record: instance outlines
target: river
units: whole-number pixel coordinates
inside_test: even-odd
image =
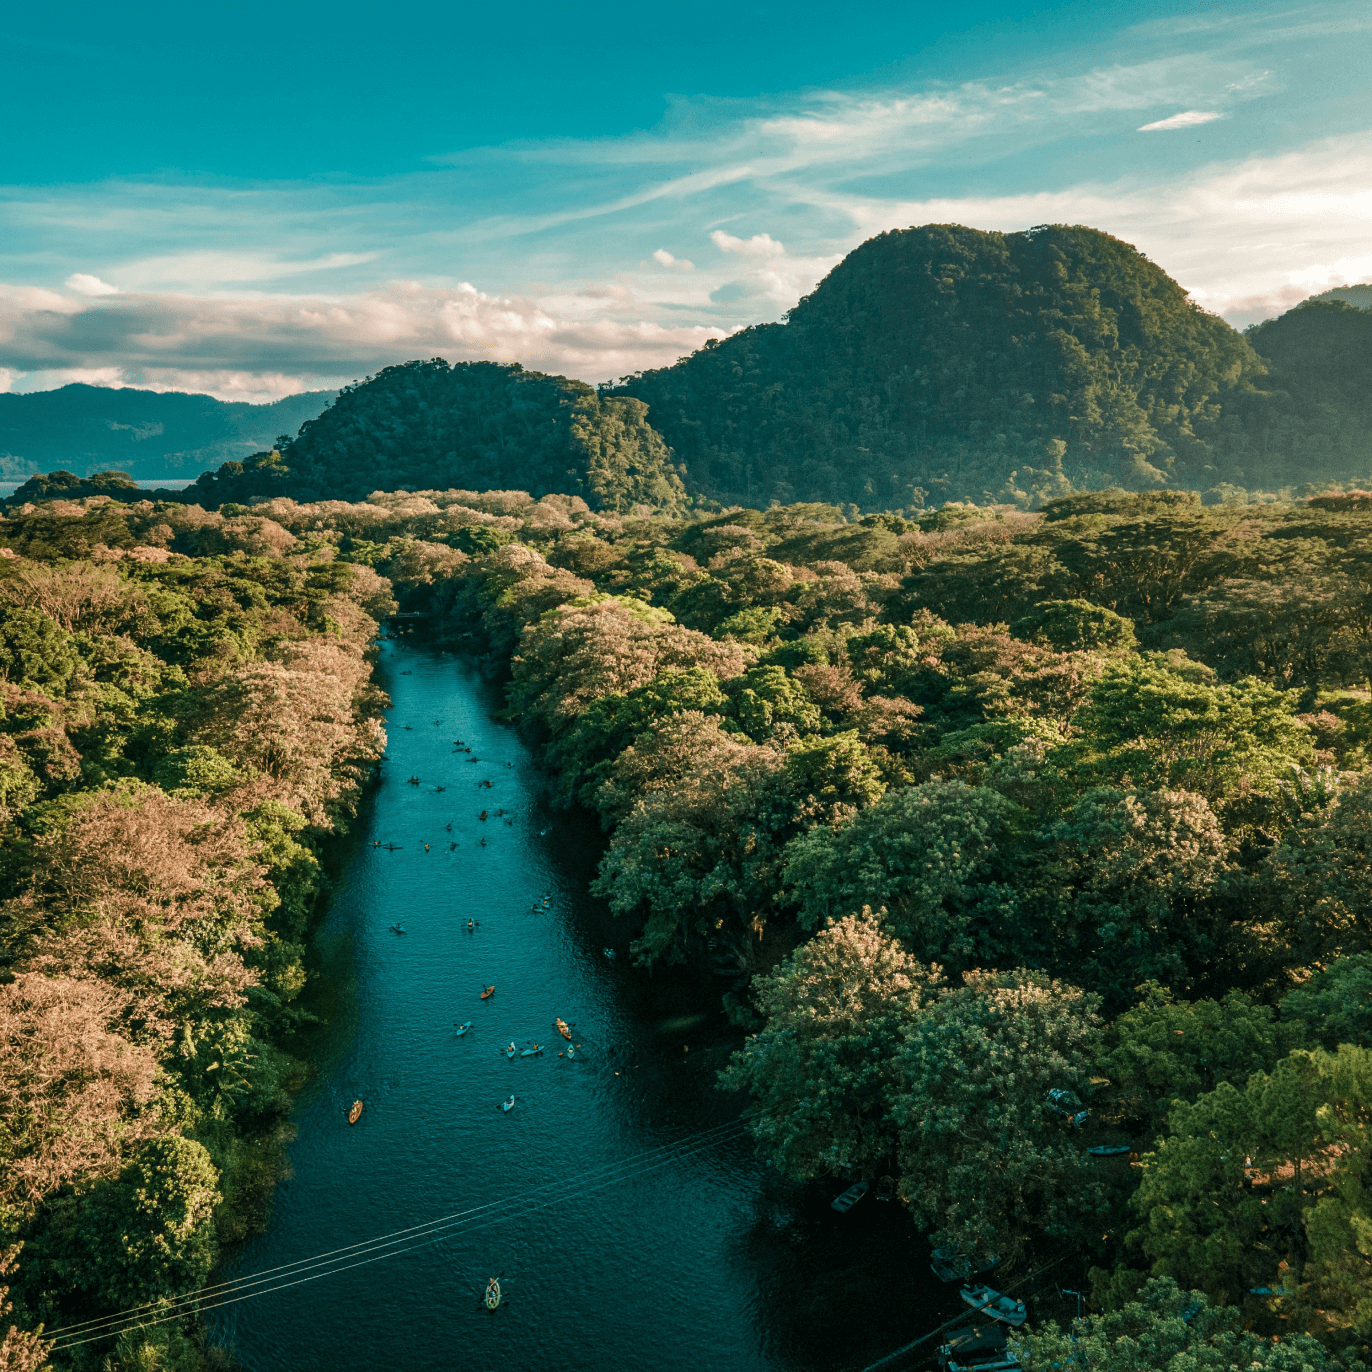
[[[957,1294],[928,1275],[926,1247],[899,1206],[868,1197],[844,1217],[827,1205],[840,1186],[794,1188],[753,1157],[749,1140],[727,1127],[743,1106],[712,1086],[738,1035],[718,1012],[719,984],[677,972],[648,975],[629,966],[626,931],[587,892],[601,840],[583,819],[543,807],[543,780],[515,730],[497,723],[498,694],[463,659],[392,640],[384,643],[378,671],[390,695],[388,762],[360,820],[331,911],[316,935],[317,958],[338,994],[312,1054],[320,1069],[296,1101],[291,1177],[279,1185],[268,1231],[236,1254],[229,1276],[256,1273],[494,1202],[514,1204],[468,1217],[435,1242],[237,1303],[213,1314],[215,1332],[249,1371],[352,1368],[710,1372],[806,1372],[863,1366],[954,1313]],[[479,1306],[487,1277],[501,1276],[506,1300],[494,1313]],[[569,1021],[579,1053],[569,1061],[554,1017]],[[543,1044],[542,1056],[509,1060],[502,1048]],[[345,1117],[355,1097],[365,1106],[355,1127]]]

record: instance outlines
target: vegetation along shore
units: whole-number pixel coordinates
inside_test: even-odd
[[[1355,362],[1367,321],[1348,304],[1310,304],[1246,338],[1199,311],[1141,254],[1089,229],[993,236],[936,226],[878,238],[853,254],[780,325],[764,326],[603,390],[490,363],[412,362],[352,388],[288,444],[206,475],[178,499],[143,499],[116,475],[35,477],[0,518],[0,1054],[0,1208],[12,1325],[0,1367],[41,1367],[48,1330],[199,1287],[224,1244],[262,1224],[287,1135],[309,920],[327,891],[321,845],[345,831],[384,742],[369,661],[379,622],[486,657],[505,678],[507,710],[537,748],[555,802],[597,814],[606,837],[594,889],[632,934],[632,959],[714,972],[740,1043],[719,1085],[751,1103],[758,1149],[791,1179],[870,1183],[964,1270],[1025,1270],[1036,1250],[1071,1255],[1091,1311],[1069,1332],[1035,1319],[1010,1338],[1022,1367],[1361,1369],[1372,1337],[1372,498],[1349,479],[1366,461],[1365,392],[1327,371],[1303,390],[1294,378],[1334,329]],[[219,1357],[191,1319],[125,1335],[116,1350],[53,1352],[53,1366],[199,1369]],[[922,321],[917,338],[883,331],[882,300]],[[806,387],[823,363],[849,410]]]

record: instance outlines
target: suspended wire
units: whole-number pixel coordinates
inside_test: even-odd
[[[482,1223],[458,1223],[436,1232],[404,1247],[390,1248],[342,1265],[332,1264],[326,1270],[303,1276],[287,1273],[295,1280],[277,1280],[256,1290],[227,1290],[205,1304],[187,1304],[187,1298],[181,1298],[179,1309],[166,1313],[167,1306],[155,1307],[159,1312],[157,1318],[134,1317],[76,1339],[68,1337],[57,1343],[56,1350],[60,1351],[116,1335],[130,1329],[148,1327],[180,1318],[195,1311],[202,1313],[258,1296],[272,1293],[426,1247],[450,1237],[454,1229],[469,1232],[491,1227],[508,1219],[519,1218],[554,1204],[569,1201],[581,1195],[643,1175],[677,1160],[672,1156],[664,1156],[626,1175],[605,1177],[587,1186],[548,1197],[545,1201],[528,1206],[523,1210],[487,1216]],[[708,1149],[717,1139],[696,1143],[683,1157]],[[724,1127],[741,1132],[743,1126],[737,1122]]]
[[[747,1115],[694,1133],[615,1163],[604,1164],[574,1178],[563,1178],[523,1193],[287,1264],[200,1288],[170,1302],[153,1302],[114,1314],[69,1325],[50,1332],[61,1349],[120,1333],[126,1328],[165,1322],[191,1312],[193,1308],[210,1309],[319,1278],[429,1245],[460,1229],[479,1229],[649,1172],[680,1157],[692,1156],[744,1131],[750,1121]],[[532,1199],[550,1191],[554,1193],[542,1202],[528,1204]],[[157,1313],[158,1319],[139,1320],[144,1312]],[[312,1276],[298,1275],[323,1267]],[[509,1209],[524,1205],[522,1212]],[[475,1223],[485,1215],[486,1223]],[[352,1257],[361,1261],[343,1262]]]
[[[284,1275],[406,1240],[426,1231],[435,1230],[487,1211],[502,1209],[549,1190],[559,1190],[578,1180],[591,1180],[601,1173],[613,1173],[663,1153],[668,1153],[736,1127],[746,1121],[741,1118],[712,1126],[615,1162],[602,1164],[573,1178],[563,1177],[521,1193],[422,1223],[272,1268],[232,1278],[200,1288],[176,1298],[174,1304],[191,1302],[228,1289],[242,1289],[277,1275]],[[166,1310],[166,1303],[153,1301],[121,1312],[80,1322],[51,1331],[54,1337],[78,1332],[93,1327],[125,1320],[146,1310]]]
[[[959,1314],[938,1327],[866,1366],[861,1372],[876,1372],[953,1326],[974,1317],[979,1311],[970,1309]],[[1050,1262],[1023,1277],[1005,1288],[1006,1293],[1014,1290],[1065,1260],[1065,1255]]]

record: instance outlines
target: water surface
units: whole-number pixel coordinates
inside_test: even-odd
[[[720,986],[709,979],[631,969],[624,930],[586,893],[601,839],[584,821],[541,806],[542,779],[516,732],[493,719],[497,699],[469,664],[392,640],[384,645],[380,672],[393,699],[384,776],[361,821],[339,894],[316,942],[327,974],[344,988],[316,1057],[322,1069],[297,1100],[291,1177],[279,1187],[269,1231],[237,1257],[231,1273],[253,1273],[491,1202],[523,1198],[510,1214],[476,1216],[437,1243],[230,1306],[211,1318],[250,1372],[322,1368],[527,1369],[795,1370],[858,1368],[936,1324],[957,1308],[956,1294],[927,1274],[927,1251],[899,1207],[867,1199],[844,1218],[827,1207],[836,1187],[795,1189],[758,1162],[738,1131],[681,1143],[735,1118],[742,1103],[713,1089],[714,1076],[739,1038],[718,1013]],[[503,1276],[507,1300],[494,1314],[479,1307],[480,1293],[490,1275]],[[582,1050],[571,1062],[552,1023],[561,1015]],[[542,1043],[543,1056],[509,1061],[500,1050]],[[366,1103],[355,1128],[345,1118],[354,1097]],[[459,1040],[453,1026],[470,1019],[475,1030]]]

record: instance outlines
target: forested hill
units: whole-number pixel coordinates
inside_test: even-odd
[[[294,433],[305,421],[315,418],[335,396],[331,391],[308,392],[263,405],[221,401],[207,395],[71,384],[52,391],[0,395],[0,479],[19,479],[60,468],[82,475],[117,468],[138,479],[192,478],[208,467],[270,447],[278,435]]]
[[[246,464],[232,463],[202,477],[188,494],[207,506],[279,493],[301,499],[358,499],[377,489],[518,488],[539,496],[552,492],[582,497],[594,508],[628,513],[636,504],[671,510],[684,503],[686,493],[666,445],[647,421],[645,405],[633,398],[601,398],[585,383],[491,362],[448,362],[438,359],[391,367],[341,392],[336,403],[278,452],[260,454]]]
[[[612,391],[647,401],[652,422],[688,469],[688,483],[719,500],[756,504],[799,499],[851,501],[865,507],[897,507],[956,498],[1043,499],[1075,487],[1113,485],[1141,491],[1166,484],[1206,490],[1223,484],[1272,487],[1365,474],[1367,462],[1343,424],[1324,414],[1319,436],[1301,431],[1310,405],[1276,393],[1258,352],[1283,332],[1274,324],[1253,345],[1220,319],[1201,310],[1166,273],[1129,245],[1090,228],[1055,226],[1002,235],[947,224],[880,234],[851,253],[780,323],[759,325],[706,347],[672,367],[639,374]]]
[[[1365,480],[1372,467],[1372,311],[1339,301],[1310,300],[1279,317],[1248,330],[1246,337],[1270,369],[1259,391],[1235,396],[1222,416],[1220,442],[1228,470],[1244,471],[1243,485],[1271,489],[1303,480]]]

